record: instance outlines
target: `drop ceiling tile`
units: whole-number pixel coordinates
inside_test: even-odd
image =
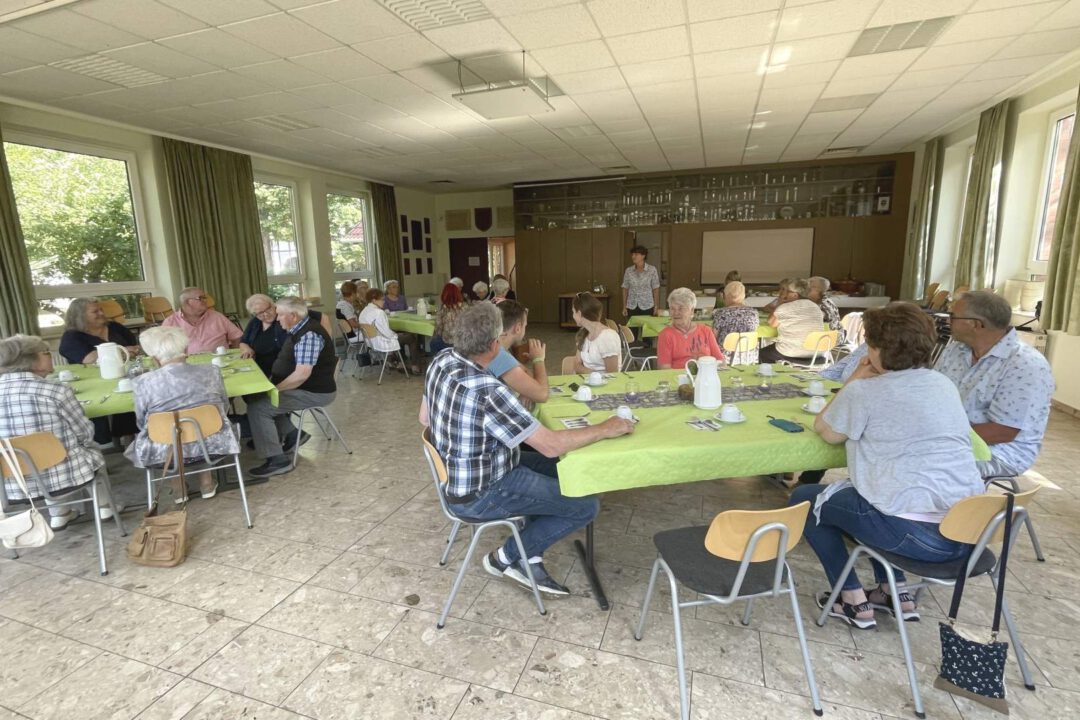
[[[868,23],[868,27],[875,27],[910,22],[939,17],[959,15],[967,10],[972,0],[884,0],[878,7]]]
[[[526,50],[570,44],[599,38],[601,35],[591,17],[583,5],[569,5],[503,18],[502,23]]]
[[[1004,37],[940,46],[934,46],[929,48],[908,68],[909,72],[934,69],[956,65],[964,65],[986,61],[1010,42],[1011,38]]]
[[[153,0],[90,0],[73,6],[73,11],[102,22],[113,27],[153,40],[206,28],[206,23]]]
[[[696,77],[701,78],[742,73],[757,72],[764,68],[768,58],[769,45],[764,45],[736,49],[697,54],[693,58]]]
[[[1039,4],[962,15],[954,20],[935,42],[935,46],[939,46],[985,39],[1019,35],[1023,33],[1060,6],[1060,2],[1044,2]]]
[[[633,94],[628,90],[623,89],[603,92],[575,95],[574,100],[578,107],[596,121],[613,119],[640,118],[640,111]]]
[[[706,104],[714,101],[722,105],[731,104],[735,101],[756,97],[761,85],[762,77],[754,73],[740,73],[729,75],[716,76],[705,78],[699,78],[697,82],[698,93],[701,103]]]
[[[781,64],[794,65],[821,62],[830,60],[846,58],[858,37],[860,33],[856,32],[841,33],[806,39],[780,42],[774,44],[770,64]]]
[[[287,90],[319,84],[325,82],[325,77],[306,68],[286,60],[278,60],[265,63],[235,68],[234,72],[240,75],[258,80],[278,89]]]
[[[842,61],[832,60],[819,63],[813,63],[802,65],[786,65],[782,71],[770,72],[764,77],[764,88],[778,88],[820,83],[831,80]]]
[[[220,30],[214,28],[177,36],[159,41],[163,45],[196,58],[227,68],[242,66],[276,59],[278,56]]]
[[[796,107],[804,104],[812,105],[825,89],[826,85],[822,83],[791,87],[762,89],[758,99],[758,110],[768,110],[781,111],[789,107]]]
[[[951,81],[940,85],[912,88],[898,89],[895,85],[877,99],[867,110],[863,117],[874,117],[894,112],[902,108],[914,112],[927,103],[933,100],[951,85]]]
[[[579,0],[483,0],[483,4],[497,17],[522,14],[538,10],[573,4],[577,4]]]
[[[68,9],[58,9],[50,12],[21,18],[11,23],[14,27],[43,37],[47,39],[62,38],[65,44],[95,52],[137,44],[150,38],[123,31],[110,25],[78,14]]]
[[[840,80],[834,79],[828,83],[826,90],[822,94],[822,98],[833,98],[881,93],[890,86],[897,76],[893,75],[858,78],[847,80]]]
[[[995,60],[1024,57],[1060,52],[1069,52],[1080,48],[1080,27],[1072,27],[1054,31],[1031,33],[1018,38],[1007,45],[992,58]]]
[[[102,53],[104,55],[154,73],[173,78],[185,77],[215,71],[221,68],[157,43],[148,42]]]
[[[573,95],[581,93],[589,93],[620,89],[626,87],[626,82],[618,68],[613,67],[596,70],[590,70],[581,72],[561,74],[552,78],[555,82],[565,93]]]
[[[691,23],[690,28],[693,53],[698,54],[707,52],[759,45],[771,43],[779,15],[775,12],[765,12],[733,18],[728,18],[698,23]]]
[[[446,53],[423,36],[416,33],[370,41],[353,45],[354,49],[391,70],[398,71],[446,61],[448,57]]]
[[[453,57],[464,58],[501,53],[521,52],[521,45],[497,20],[490,19],[433,29],[426,32],[426,37]]]
[[[390,73],[351,80],[344,83],[349,87],[358,91],[370,97],[384,102],[391,99],[422,95],[426,95],[427,93],[406,79],[398,75]]]
[[[1047,16],[1031,29],[1035,31],[1049,31],[1063,28],[1080,26],[1080,0],[1069,0],[1063,7]]]
[[[979,65],[975,64],[966,64],[926,70],[904,72],[890,87],[890,90],[905,90],[915,88],[930,87],[948,85],[958,81]]]
[[[275,54],[284,57],[307,54],[332,49],[340,45],[335,39],[285,13],[280,13],[222,26],[222,30]]]
[[[687,0],[690,23],[752,14],[781,8],[781,0],[724,0],[720,3],[716,0]]]
[[[966,10],[971,13],[1015,7],[1027,5],[1037,4],[1046,0],[975,0],[973,4]]]
[[[37,66],[30,68],[16,71],[0,76],[0,94],[8,94],[22,98],[46,102],[63,97],[86,94],[117,88],[113,84],[78,74],[46,66]]]
[[[40,63],[49,63],[64,59],[81,56],[86,54],[83,49],[57,42],[14,28],[12,22],[0,27],[0,46],[4,53]]]
[[[312,27],[346,44],[351,44],[411,33],[413,29],[403,21],[373,0],[335,0],[323,4],[306,7],[290,12],[294,17],[298,18]]]
[[[687,32],[685,26],[678,26],[664,29],[639,33],[608,39],[607,44],[618,63],[624,64],[664,59],[688,54],[690,46]]]
[[[686,24],[686,18],[682,0],[590,0],[587,4],[588,9],[605,37],[609,37]]]
[[[363,94],[337,83],[325,83],[306,87],[291,89],[291,93],[307,100],[310,106],[333,107],[358,103],[366,103],[375,102]]]
[[[292,10],[323,3],[327,0],[268,0],[279,8],[285,10]]]
[[[693,76],[693,69],[689,56],[665,60],[621,66],[629,86],[635,88],[680,81]]]
[[[843,60],[835,76],[835,80],[846,80],[888,74],[899,74],[911,65],[913,61],[924,52],[924,48],[915,48],[906,50],[852,57]]]
[[[33,61],[15,57],[10,55],[0,54],[0,74],[35,66],[40,63]]]
[[[1020,78],[1016,77],[996,78],[973,81],[965,81],[958,83],[951,87],[945,97],[939,103],[954,102],[961,105],[966,102],[970,102],[976,104],[989,102],[1001,93],[1016,85]]]
[[[343,47],[332,50],[292,57],[290,61],[332,80],[341,82],[385,73],[387,69],[352,49]]]
[[[555,47],[532,50],[529,54],[550,74],[603,68],[612,66],[616,63],[603,40],[593,40]]]
[[[397,73],[419,87],[442,96],[448,96],[453,93],[460,92],[462,85],[469,86],[475,81],[480,82],[467,69],[463,69],[462,76],[462,83],[459,84],[458,73],[459,65],[457,61],[419,67],[401,71]]]
[[[970,74],[964,77],[964,81],[976,81],[1000,78],[1027,76],[1055,62],[1062,57],[1064,53],[1055,53],[1045,55],[989,61],[972,70]]]
[[[777,42],[816,37],[839,32],[860,31],[865,27],[875,9],[875,4],[858,0],[831,0],[802,7],[785,7],[777,31]]]
[[[588,124],[589,120],[588,116],[583,113],[573,100],[567,96],[550,98],[551,104],[557,109],[553,112],[533,116],[535,120],[546,127],[551,129],[576,125]]]
[[[158,0],[163,3],[211,25],[217,26],[261,16],[276,13],[278,9],[264,0],[229,0],[225,3],[221,0]]]

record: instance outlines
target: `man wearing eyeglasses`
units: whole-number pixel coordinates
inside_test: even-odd
[[[242,336],[240,328],[220,313],[210,307],[208,303],[209,297],[201,288],[191,287],[183,290],[179,297],[179,310],[165,319],[162,325],[179,327],[187,333],[189,342],[187,350],[189,354],[212,351],[221,346],[236,348]]]
[[[983,477],[1020,475],[1033,465],[1040,450],[1048,419],[1054,383],[1049,363],[1037,350],[1021,341],[1011,326],[1012,309],[1004,298],[986,290],[966,292],[953,303],[950,319],[952,341],[938,359],[935,368],[951,379],[958,387],[972,428],[990,447],[993,459],[977,463]]]

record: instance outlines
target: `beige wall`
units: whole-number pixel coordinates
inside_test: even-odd
[[[427,295],[438,294],[445,283],[440,266],[442,250],[440,249],[436,211],[435,195],[426,191],[397,186],[394,191],[398,214],[407,215],[410,219],[420,220],[430,218],[432,225],[433,254],[435,261],[435,275],[411,276],[405,279],[406,294],[411,300],[416,295],[421,293]]]

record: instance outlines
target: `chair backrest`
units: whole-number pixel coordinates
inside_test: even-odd
[[[564,375],[574,374],[574,364],[577,357],[572,355],[564,357],[561,364],[561,374]]]
[[[57,437],[49,432],[36,432],[25,435],[8,438],[19,460],[20,468],[25,476],[44,471],[57,465],[64,461],[67,457],[66,449]],[[4,461],[0,458],[0,477],[10,477],[14,474]]]
[[[756,331],[743,333],[733,332],[729,333],[724,337],[722,345],[724,351],[728,353],[746,352],[754,349],[758,342],[758,336]]]
[[[944,308],[949,298],[949,290],[939,290],[932,298],[929,305],[929,309],[934,310],[940,310]]]
[[[839,337],[838,331],[816,331],[808,334],[804,340],[803,345],[803,350],[813,351],[820,354],[824,354],[829,352],[836,347]]]
[[[1002,494],[988,493],[963,499],[954,505],[940,524],[940,531],[943,536],[954,541],[967,544],[977,544],[988,530],[992,532],[986,538],[986,543],[1002,541],[1004,529],[1004,511],[1006,507],[1006,496]],[[1015,495],[1015,509],[1023,509],[1040,487],[1036,486],[1032,489]]]
[[[695,311],[706,310],[710,310],[715,308],[717,303],[717,299],[715,295],[711,296],[700,296],[696,296]]]
[[[322,305],[322,301],[321,297],[317,296],[312,296],[304,299],[305,304],[309,307],[318,307]]]
[[[624,351],[629,351],[629,344],[634,341],[634,335],[632,330],[627,325],[619,325],[618,330],[624,343]]]
[[[607,327],[618,332],[618,324],[613,320],[607,317],[604,321]]]
[[[770,510],[757,511],[747,510],[733,510],[722,512],[715,516],[706,535],[705,542],[706,549],[712,554],[727,560],[758,562],[772,560],[791,550],[800,542],[810,506],[808,500],[796,505]],[[753,548],[749,547],[756,533],[763,527],[781,525],[787,528],[786,544],[781,546],[779,542],[765,542],[763,536],[778,529],[759,534]]]
[[[125,312],[122,306],[115,300],[106,298],[99,300],[99,306],[108,321],[121,322],[125,319]]]
[[[180,419],[181,435],[181,442],[185,444],[199,441],[221,430],[224,425],[219,408],[208,404],[178,411]],[[158,412],[150,415],[147,420],[148,436],[153,443],[173,445],[174,422],[172,412]]]
[[[160,322],[174,313],[173,309],[169,300],[163,297],[150,296],[141,298],[140,300],[143,310],[145,320],[151,323]]]
[[[927,285],[925,291],[919,304],[924,307],[928,307],[940,286],[939,282],[934,282]]]
[[[365,338],[370,339],[379,337],[379,333],[373,324],[365,323],[361,323],[360,328]]]
[[[340,318],[336,318],[336,323],[339,330],[343,338],[347,339],[349,335],[353,330],[351,326],[347,320]]]
[[[850,312],[842,317],[840,323],[844,332],[845,342],[849,347],[856,347],[864,341],[863,312]]]
[[[446,499],[445,492],[447,481],[447,471],[443,460],[434,446],[430,434],[430,428],[425,428],[421,436],[424,453],[426,457],[442,510],[449,519],[456,520],[456,515],[452,512]]]

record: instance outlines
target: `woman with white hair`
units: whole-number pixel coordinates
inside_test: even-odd
[[[287,333],[277,320],[276,302],[267,295],[259,293],[248,298],[245,303],[246,309],[252,316],[244,330],[239,346],[242,358],[252,358],[267,377],[271,375],[271,368],[286,340]],[[309,309],[308,314],[326,330],[327,334],[333,336],[328,315]]]
[[[759,323],[757,310],[745,305],[745,286],[741,281],[733,280],[726,283],[723,290],[723,307],[717,308],[713,314],[713,331],[718,344],[722,345],[726,337],[732,333],[748,333],[757,331]],[[758,360],[758,347],[756,339],[750,348],[743,347],[735,353],[732,364],[741,365],[756,364]]]
[[[488,284],[483,281],[477,281],[472,287],[472,291],[475,297],[476,301],[480,301],[491,300],[490,292]]]
[[[810,333],[823,331],[824,324],[822,312],[818,304],[810,299],[810,285],[807,280],[799,279],[790,282],[781,303],[772,313],[768,321],[769,325],[777,328],[778,335],[775,343],[764,348],[759,354],[760,362],[773,363],[781,361],[803,361],[811,357],[815,351],[803,349],[804,342]]]
[[[400,283],[396,280],[391,279],[384,282],[384,308],[387,312],[394,311],[404,311],[408,309],[408,303],[407,299],[401,291]]]
[[[510,290],[510,284],[505,278],[496,277],[491,284],[491,288],[492,296],[491,301],[496,304],[508,299],[508,294]]]
[[[146,427],[148,418],[151,414],[192,408],[209,404],[218,408],[224,424],[221,430],[205,438],[207,450],[211,456],[239,453],[239,442],[227,417],[228,399],[220,369],[211,364],[192,365],[187,363],[188,335],[180,328],[162,326],[148,329],[141,333],[139,340],[144,351],[154,359],[159,368],[134,379],[135,414],[141,432],[124,453],[136,466],[142,468],[160,465],[164,462],[171,445],[154,443],[149,438]],[[198,473],[201,494],[204,499],[213,498],[217,491],[217,485],[209,472]],[[188,443],[183,447],[184,457],[192,461],[202,456],[198,443]]]
[[[86,417],[70,385],[50,382],[45,379],[53,370],[52,358],[48,346],[39,336],[16,335],[0,341],[0,437],[10,438],[38,432],[49,432],[59,440],[66,450],[66,459],[39,474],[43,487],[38,487],[36,478],[26,477],[28,488],[34,497],[42,497],[45,490],[54,496],[44,500],[47,506],[73,499],[68,496],[89,485],[105,464],[102,454],[93,447],[93,425]],[[55,530],[64,529],[79,514],[73,506],[49,507],[50,527]],[[21,490],[14,481],[5,482],[6,497],[12,500],[24,499]],[[104,492],[99,497],[101,519],[113,517]]]
[[[707,325],[694,323],[693,314],[696,307],[696,295],[686,287],[674,289],[668,296],[667,301],[672,323],[660,332],[657,343],[657,362],[660,369],[680,369],[685,368],[687,361],[710,355],[722,363],[726,357],[719,347],[712,329]]]

